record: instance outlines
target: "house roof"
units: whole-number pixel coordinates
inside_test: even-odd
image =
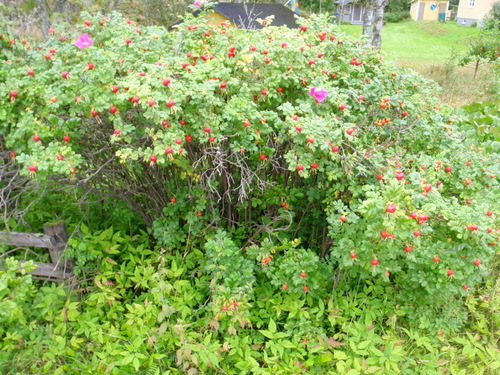
[[[263,19],[270,16],[275,16],[271,26],[286,26],[290,28],[298,28],[299,26],[295,20],[295,14],[291,9],[280,4],[245,3],[218,3],[214,5],[214,10],[233,22],[237,27],[245,29],[263,29],[262,25],[255,20],[259,19]]]

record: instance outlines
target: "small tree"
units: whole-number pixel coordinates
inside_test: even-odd
[[[500,3],[497,3],[492,9],[486,18],[485,17],[484,25],[478,38],[472,39],[469,43],[469,50],[460,58],[459,63],[460,66],[465,66],[470,64],[474,64],[474,73],[473,80],[475,80],[480,66],[492,63],[497,62],[500,52],[500,42],[498,37],[498,33],[500,29]]]

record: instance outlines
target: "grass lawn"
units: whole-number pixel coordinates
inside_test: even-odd
[[[409,21],[401,23],[390,23],[383,27],[382,34],[382,44],[381,49],[388,59],[396,61],[398,65],[416,70],[425,77],[435,80],[442,88],[441,98],[445,103],[455,106],[472,103],[478,101],[490,100],[492,81],[491,77],[493,68],[483,68],[475,81],[473,81],[473,70],[471,66],[465,67],[457,67],[455,62],[451,61],[451,55],[465,52],[468,48],[468,41],[479,35],[480,29],[457,25],[455,22],[442,23],[435,21]],[[362,35],[362,25],[342,25],[341,29],[351,35],[358,36]]]
[[[406,60],[425,63],[445,63],[450,57],[453,50],[462,52],[467,50],[467,42],[469,39],[479,35],[480,29],[463,26],[460,26],[453,22],[443,23],[435,21],[409,21],[401,23],[390,23],[383,27],[382,34],[382,50],[387,54],[389,58],[397,60],[402,63]],[[361,35],[362,31],[362,26],[358,25],[341,25],[342,30],[352,35]]]

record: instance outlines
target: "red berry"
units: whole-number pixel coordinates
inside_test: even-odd
[[[350,253],[350,257],[353,259],[354,259],[358,256],[357,255],[355,252],[351,252],[353,253]]]
[[[488,216],[492,216],[493,214],[494,213],[490,210],[488,210],[486,214]]]
[[[31,69],[27,71],[27,74],[31,76],[32,76],[36,73]]]
[[[205,127],[204,128],[204,132],[209,133],[211,132],[211,128],[207,126]]]
[[[403,180],[405,176],[404,173],[400,172],[396,174],[396,179],[401,180]]]
[[[131,39],[127,38],[125,41],[126,44],[129,44],[133,41]]]
[[[261,94],[263,95],[267,95],[267,90],[263,89],[262,91],[261,89]]]
[[[345,215],[341,215],[340,217],[340,221],[345,222],[347,219]]]
[[[187,135],[185,138],[185,139],[187,142],[191,142],[193,138],[192,137],[191,135]]]
[[[40,141],[40,137],[36,134],[33,136],[33,140],[36,142]]]
[[[211,136],[209,138],[209,142],[215,142],[215,137]]]
[[[428,191],[432,190],[432,186],[431,184],[426,184],[424,187],[424,189],[426,192],[430,192]]]
[[[393,213],[395,212],[397,208],[396,209],[396,205],[392,204],[393,205],[388,205],[386,208],[386,212],[389,213]]]
[[[157,157],[155,155],[151,155],[150,158],[149,158],[151,162],[156,162],[157,161]]]
[[[296,169],[299,171],[302,171],[304,169],[303,165],[297,165]]]
[[[449,173],[452,171],[452,167],[449,167],[449,166],[445,168],[445,170],[448,174]]]
[[[482,263],[481,262],[479,259],[475,259],[474,262],[475,265],[478,266]]]
[[[305,278],[307,276],[305,272],[303,270],[300,274],[301,277]]]
[[[71,138],[69,137],[71,136],[67,136],[67,135],[63,137],[63,139],[65,142],[69,142]]]
[[[417,238],[418,237],[421,235],[421,231],[418,230],[414,232],[414,234]]]
[[[412,249],[411,246],[405,246],[404,250],[406,250],[404,251],[408,253],[411,252]]]
[[[352,135],[354,131],[354,129],[352,128],[348,128],[346,131],[346,132],[348,135]]]
[[[376,259],[373,259],[371,262],[371,263],[373,266],[377,266],[379,263],[380,262]]]
[[[222,310],[225,311],[229,310],[228,309],[228,306],[224,306],[226,305],[222,306]]]
[[[304,288],[304,292],[305,290],[306,292],[310,289],[309,288],[308,286],[304,286],[303,290]]]
[[[439,263],[440,259],[438,256],[434,256],[436,257],[433,257],[433,261],[437,263],[438,261]]]
[[[377,179],[380,180],[382,180],[384,177],[384,175],[380,174],[378,176],[377,174]]]
[[[173,153],[173,149],[169,147],[168,147],[165,149],[165,153],[169,155]]]
[[[29,171],[34,172],[36,172],[38,168],[36,165],[31,165],[28,167]]]
[[[447,273],[448,276],[452,276],[454,273],[454,271],[452,270],[448,270]]]
[[[286,290],[288,288],[287,284],[283,284],[282,287],[283,290]]]
[[[172,100],[170,100],[167,102],[167,106],[170,108],[172,108],[175,104],[176,103]]]
[[[167,78],[164,78],[162,82],[164,86],[169,86],[171,82],[171,80]]]
[[[311,166],[312,169],[317,169],[318,168],[318,164],[317,163],[313,163]]]
[[[110,108],[110,112],[112,113],[116,113],[117,111],[117,107],[113,106],[111,107]]]
[[[170,199],[171,203],[175,203],[176,202],[176,198],[172,198]]]
[[[152,99],[148,101],[149,106],[151,106],[151,107],[155,105],[156,104],[155,100]]]
[[[260,160],[262,160],[262,161],[266,159],[268,157],[264,154],[261,154],[260,156]]]
[[[115,135],[120,135],[121,134],[121,130],[119,129],[115,129],[114,132]]]

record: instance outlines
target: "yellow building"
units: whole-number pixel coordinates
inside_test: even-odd
[[[421,20],[425,20],[446,21],[446,15],[448,11],[449,1],[423,0],[414,0],[411,5],[410,11],[411,19],[416,21]]]
[[[462,25],[470,26],[472,23],[477,22],[478,26],[482,26],[484,17],[492,8],[494,3],[499,0],[460,0],[457,15],[457,24]]]

